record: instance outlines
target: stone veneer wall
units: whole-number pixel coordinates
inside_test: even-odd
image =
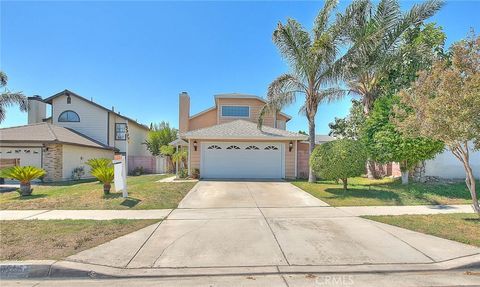
[[[47,173],[46,174],[44,180],[47,181],[54,181],[62,179],[63,169],[63,153],[62,144],[47,144],[43,152],[43,156],[42,160],[43,164],[43,167]]]

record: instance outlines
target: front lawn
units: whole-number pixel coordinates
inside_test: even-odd
[[[420,232],[472,245],[480,247],[480,218],[475,214],[438,214],[436,215],[412,215],[390,216],[365,216],[363,217],[380,222]]]
[[[103,196],[103,186],[99,182],[90,180],[85,180],[78,182],[73,182],[53,183],[33,186],[34,190],[32,196],[22,197],[16,192],[0,193],[0,209],[158,209],[175,208],[181,200],[195,184],[191,182],[175,183],[177,182],[160,183],[156,181],[171,175],[143,175],[141,176],[133,176],[127,178],[129,198],[122,198],[121,192],[115,193],[113,184],[111,194],[107,196]]]
[[[370,180],[366,178],[349,178],[349,189],[344,191],[341,183],[337,184],[332,181],[319,181],[316,183],[309,183],[305,181],[294,181],[291,183],[333,206],[370,206],[393,205],[426,205],[449,204],[471,204],[471,196],[464,182],[438,183],[411,183],[407,185],[403,185],[397,180],[390,178],[386,178],[378,180]]]
[[[47,220],[43,221],[37,220],[20,220],[16,221],[0,221],[0,260],[8,260],[61,259],[84,250],[91,248],[114,239],[158,222],[158,220],[111,220],[107,221],[87,220]]]

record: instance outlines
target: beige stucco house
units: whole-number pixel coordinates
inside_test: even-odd
[[[299,177],[305,168],[308,170],[308,149],[307,136],[286,130],[287,122],[292,118],[281,112],[266,115],[261,130],[257,126],[258,117],[262,108],[266,103],[264,99],[253,95],[237,94],[221,94],[214,97],[214,106],[195,115],[190,116],[190,96],[185,92],[180,94],[179,103],[179,124],[180,138],[188,142],[188,167],[190,175],[195,169],[199,170],[201,178],[259,178],[268,179],[291,178]]]
[[[38,96],[29,98],[28,125],[4,129],[0,129],[0,150],[2,158],[20,158],[20,165],[32,165],[44,168],[47,172],[46,180],[63,180],[70,179],[74,168],[82,166],[87,170],[86,176],[89,176],[88,167],[84,164],[89,158],[104,157],[113,158],[114,154],[126,155],[129,171],[138,166],[149,167],[154,160],[144,145],[149,129],[148,127],[115,111],[113,107],[109,109],[68,90],[63,91],[45,99]],[[52,165],[48,162],[53,158],[57,164]],[[48,106],[50,110],[50,117],[46,118]]]

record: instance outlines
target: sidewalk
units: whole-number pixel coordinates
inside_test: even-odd
[[[336,207],[345,212],[354,216],[377,215],[414,215],[437,214],[462,213],[473,213],[474,211],[471,205],[420,205],[416,206],[362,206],[340,207]]]
[[[158,209],[154,210],[0,210],[0,220],[29,220],[36,219],[40,220],[63,219],[82,219],[101,220],[124,219],[164,219],[173,209]]]

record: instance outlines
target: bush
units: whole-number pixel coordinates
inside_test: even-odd
[[[321,178],[333,180],[342,180],[345,191],[347,188],[347,178],[352,177],[359,176],[364,173],[367,159],[367,153],[363,144],[359,141],[348,139],[341,139],[322,144],[315,148],[310,158],[310,164],[315,173]]]
[[[184,179],[188,177],[188,170],[186,169],[180,169],[178,175],[180,176],[178,177]]]
[[[114,168],[112,164],[111,164],[107,166],[99,166],[92,170],[91,172],[92,176],[96,177],[99,181],[103,183],[104,189],[104,194],[106,195],[110,193],[111,183],[114,179]]]
[[[135,167],[131,172],[131,175],[135,176],[139,176],[145,173],[143,166],[137,166],[139,167]]]
[[[83,166],[79,166],[79,167],[74,168],[72,172],[72,179],[75,180],[80,180],[85,174],[84,168]]]
[[[201,178],[200,177],[200,170],[198,168],[194,168],[192,172],[192,178],[197,179]]]
[[[93,159],[89,159],[86,163],[90,167],[92,171],[97,168],[100,167],[106,167],[112,164],[112,160],[107,158],[91,158]]]
[[[47,173],[43,169],[32,166],[14,166],[0,171],[0,177],[9,178],[17,180],[20,182],[20,195],[25,196],[31,195],[32,191],[31,186],[31,181],[38,178],[42,177]]]

